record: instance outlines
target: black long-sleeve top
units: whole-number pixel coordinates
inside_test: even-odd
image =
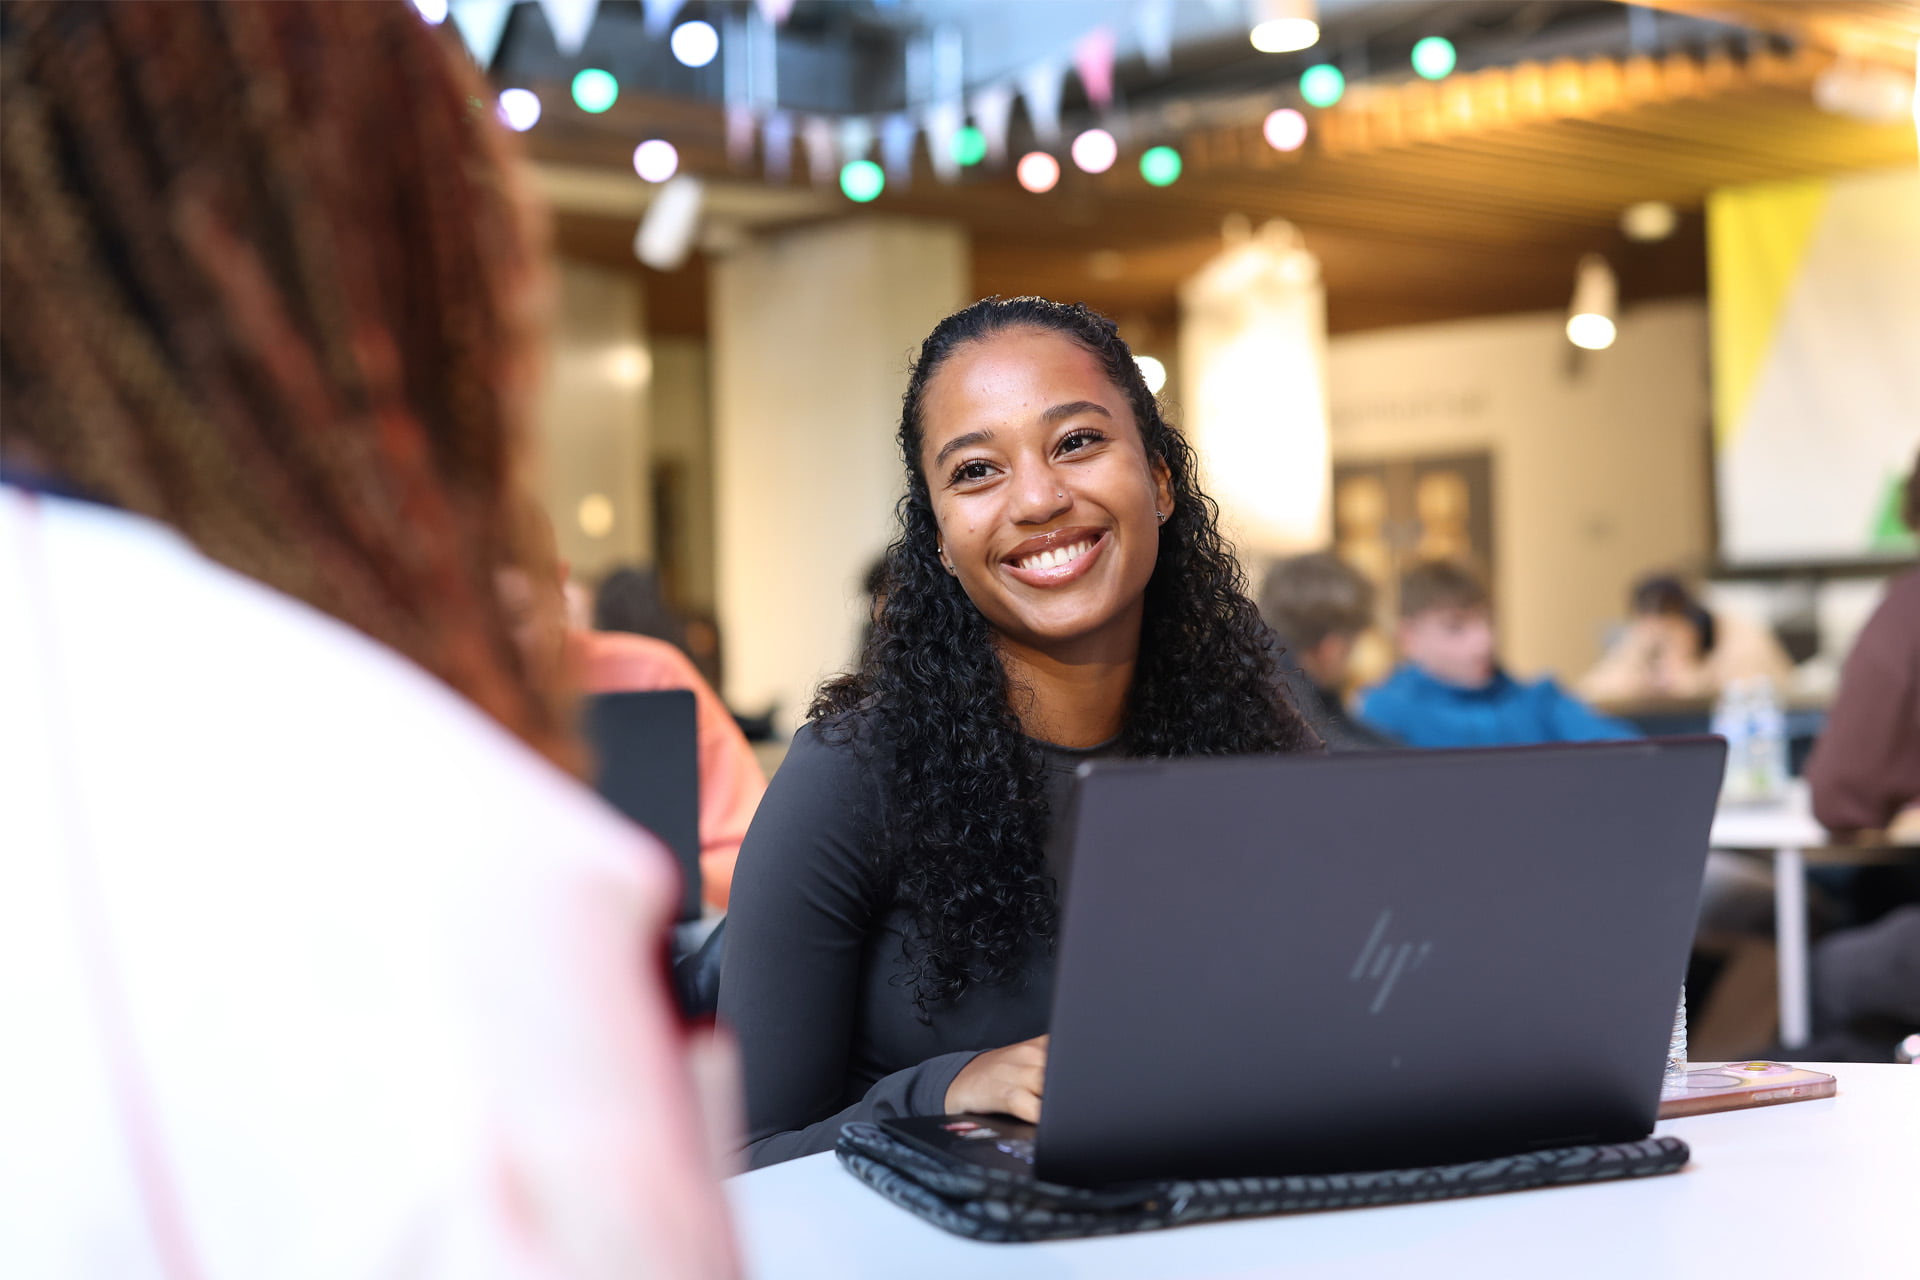
[[[831,1149],[844,1122],[943,1112],[949,1084],[972,1056],[1042,1034],[1047,1026],[1054,967],[1050,941],[1034,940],[1015,979],[995,987],[975,988],[919,1018],[902,943],[911,924],[879,871],[871,837],[883,812],[884,754],[859,751],[857,742],[828,741],[810,724],[800,731],[758,809],[740,851],[732,888],[718,1014],[740,1041],[745,1077],[749,1164],[756,1167]],[[1061,815],[1079,762],[1113,752],[1112,745],[1076,750],[1042,744],[1050,814]],[[1046,858],[1056,881],[1064,880],[1064,842],[1049,835]],[[855,734],[870,733],[869,721],[858,719]]]

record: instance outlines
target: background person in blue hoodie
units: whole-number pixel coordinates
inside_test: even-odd
[[[1629,724],[1598,714],[1551,681],[1521,682],[1500,669],[1488,590],[1478,575],[1463,563],[1430,560],[1410,568],[1401,579],[1396,639],[1402,661],[1386,680],[1363,694],[1358,713],[1366,722],[1411,746],[1427,748],[1496,746],[1548,742],[1632,738],[1640,735]]]

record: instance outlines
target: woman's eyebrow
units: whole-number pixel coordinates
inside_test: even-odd
[[[959,435],[945,443],[936,454],[935,467],[940,466],[953,452],[979,444],[990,442],[993,438],[993,431],[985,429],[981,429]]]
[[[1043,422],[1051,424],[1088,412],[1096,413],[1111,419],[1112,415],[1105,407],[1095,402],[1085,400],[1056,405],[1045,410],[1041,416]]]

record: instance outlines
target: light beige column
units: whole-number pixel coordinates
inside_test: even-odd
[[[949,224],[862,218],[767,236],[718,262],[712,272],[710,313],[716,505],[716,587],[725,651],[726,696],[742,712],[777,703],[782,728],[797,727],[820,679],[852,663],[866,608],[859,577],[891,538],[904,483],[894,438],[909,362],[936,322],[968,301],[969,263],[965,232]]]
[[[1252,580],[1258,583],[1266,563],[1274,557],[1322,547],[1330,536],[1330,460],[1325,387],[1325,302],[1316,259],[1300,245],[1296,231],[1285,223],[1269,223],[1260,233],[1224,250],[1182,286],[1179,359],[1184,425],[1201,457],[1204,487],[1221,506],[1222,522]]]
[[[577,581],[590,583],[617,563],[646,562],[651,557],[651,497],[644,478],[647,458],[647,391],[652,365],[644,328],[644,305],[638,276],[564,260],[557,265],[555,311],[544,385],[537,412],[539,495],[552,518],[561,555],[570,565]]]

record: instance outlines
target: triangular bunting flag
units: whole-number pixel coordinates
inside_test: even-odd
[[[836,146],[836,124],[832,118],[823,116],[806,117],[800,128],[800,136],[807,151],[809,176],[816,185],[832,184],[840,168]]]
[[[974,125],[980,129],[986,142],[988,158],[995,163],[1004,163],[1008,156],[1008,138],[1010,117],[1015,98],[1015,90],[1010,84],[988,86],[978,91],[971,100],[970,107]]]
[[[1113,75],[1116,43],[1112,28],[1102,26],[1089,33],[1076,44],[1074,52],[1075,66],[1091,103],[1097,108],[1104,110],[1111,105],[1113,96]]]
[[[463,41],[476,62],[483,67],[490,66],[500,44],[513,0],[453,0],[449,12]]]
[[[754,150],[757,120],[751,108],[743,105],[728,105],[725,110],[726,150],[729,163],[733,168],[745,168],[750,165]]]
[[[774,112],[765,118],[762,135],[764,172],[770,181],[785,182],[791,177],[793,126],[792,118],[784,112]]]
[[[882,163],[889,181],[904,189],[910,182],[914,147],[918,136],[918,129],[911,117],[902,112],[885,117],[880,130]]]
[[[566,57],[576,56],[582,49],[597,12],[601,0],[539,0],[540,7],[553,34],[557,50]]]
[[[756,0],[756,5],[763,17],[776,26],[784,23],[794,6],[795,0]]]
[[[1172,0],[1144,0],[1136,14],[1135,32],[1140,52],[1151,69],[1157,72],[1165,72],[1170,68],[1172,56],[1172,35],[1174,11]]]
[[[843,164],[867,158],[874,140],[874,127],[871,119],[856,116],[843,118],[839,123],[839,140]]]
[[[668,32],[685,0],[644,0],[644,30],[649,37],[657,39]]]
[[[1043,143],[1052,144],[1060,139],[1060,104],[1065,70],[1056,62],[1044,62],[1031,67],[1021,76],[1021,92],[1026,101],[1028,114],[1036,134]]]
[[[930,163],[937,177],[944,182],[954,181],[959,176],[960,164],[954,153],[955,138],[963,124],[964,117],[962,105],[956,100],[940,103],[928,108],[923,117],[923,127],[927,136]]]

